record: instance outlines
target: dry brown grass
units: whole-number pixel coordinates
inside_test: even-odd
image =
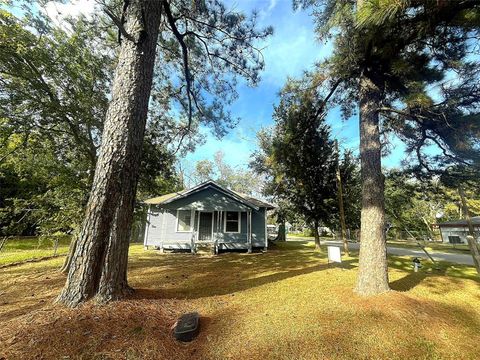
[[[56,271],[63,259],[55,259],[0,270],[0,358],[15,359],[309,359],[369,358],[477,359],[480,340],[480,283],[476,280],[473,268],[443,264],[440,271],[426,268],[420,273],[411,273],[410,259],[392,258],[390,272],[392,292],[368,299],[356,296],[352,291],[355,280],[357,261],[355,257],[347,259],[342,268],[328,267],[324,256],[313,253],[311,244],[296,243],[283,245],[266,253],[245,254],[233,253],[212,257],[204,257],[181,254],[160,255],[153,251],[143,251],[140,246],[132,246],[129,281],[138,291],[129,299],[100,307],[92,303],[74,310],[52,304],[65,279]],[[181,313],[197,310],[202,315],[200,336],[192,343],[182,344],[172,340],[171,327]]]

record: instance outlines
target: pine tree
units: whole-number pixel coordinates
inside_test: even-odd
[[[360,124],[360,148],[362,187],[361,241],[358,281],[356,291],[364,296],[376,294],[389,290],[385,238],[384,180],[381,169],[382,144],[380,135],[381,131],[393,131],[408,143],[410,152],[415,154],[421,168],[431,170],[432,165],[426,159],[426,153],[421,150],[425,145],[434,144],[442,151],[443,159],[471,164],[476,161],[479,129],[478,112],[474,108],[479,105],[478,78],[478,65],[468,61],[468,51],[477,51],[469,39],[478,37],[479,1],[389,1],[367,0],[324,1],[307,0],[293,2],[297,6],[313,6],[319,38],[334,37],[334,54],[320,69],[331,79],[325,84],[336,89],[335,101],[342,106],[345,116],[349,116],[358,104]],[[443,81],[451,71],[456,71],[458,82],[453,85]],[[441,85],[438,93],[432,94],[431,85]]]
[[[330,133],[330,129],[325,122],[324,114],[316,102],[312,92],[304,91],[298,88],[299,83],[290,80],[281,93],[279,105],[275,107],[274,114],[275,124],[268,149],[263,147],[266,157],[260,154],[256,155],[257,170],[261,173],[262,166],[275,176],[271,179],[274,192],[280,199],[289,204],[295,212],[302,215],[311,228],[315,236],[315,249],[320,250],[320,241],[318,229],[321,224],[332,225],[337,206],[336,187],[337,153]]]
[[[132,291],[127,282],[127,267],[129,242],[142,147],[150,97],[152,87],[164,86],[168,98],[173,87],[179,90],[175,99],[187,121],[181,132],[182,138],[190,133],[194,119],[205,119],[220,132],[224,131],[220,120],[230,118],[223,110],[222,102],[214,101],[210,106],[205,99],[205,92],[218,92],[223,94],[222,100],[233,97],[235,75],[244,76],[254,84],[263,65],[254,42],[270,34],[272,29],[257,31],[254,17],[250,19],[241,14],[229,10],[219,1],[200,2],[183,0],[172,1],[130,0],[124,1],[121,9],[105,6],[105,10],[119,30],[120,49],[113,84],[112,96],[105,119],[101,146],[91,192],[84,220],[71,263],[66,283],[58,300],[69,306],[75,306],[93,297],[102,302],[118,299]],[[158,71],[154,84],[154,68]],[[165,113],[169,104],[168,100],[164,105]]]

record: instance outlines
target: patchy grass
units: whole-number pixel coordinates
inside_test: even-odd
[[[54,249],[55,237],[45,237],[41,238],[37,237],[18,237],[16,238],[8,239],[0,252],[0,266],[12,263],[52,256],[54,255]],[[69,246],[71,238],[70,236],[58,236],[59,241],[57,251],[57,255],[60,255],[68,253]]]
[[[369,298],[362,298],[353,293],[357,269],[357,258],[346,258],[341,267],[328,266],[325,255],[314,253],[312,243],[298,242],[278,244],[266,254],[229,253],[214,257],[185,254],[159,254],[152,250],[145,252],[139,244],[131,246],[129,281],[137,290],[131,298],[104,306],[97,306],[92,302],[73,311],[52,303],[64,282],[64,276],[56,272],[63,260],[59,258],[0,270],[0,358],[13,359],[37,358],[104,359],[290,359],[400,359],[409,358],[432,359],[477,359],[480,337],[480,284],[472,267],[441,263],[438,271],[426,265],[419,274],[411,272],[411,258],[393,257],[389,258],[391,286],[395,291]],[[172,340],[171,327],[181,313],[197,310],[202,315],[200,336],[191,343],[182,344]]]

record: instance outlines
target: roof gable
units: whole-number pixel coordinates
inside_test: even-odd
[[[253,209],[257,210],[262,207],[269,208],[274,208],[274,206],[243,194],[241,194],[225,188],[219,185],[213,181],[209,180],[190,189],[153,198],[146,200],[145,203],[150,204],[162,205],[171,203],[177,200],[186,198],[194,194],[209,188],[212,188],[222,193],[232,199],[244,205]]]

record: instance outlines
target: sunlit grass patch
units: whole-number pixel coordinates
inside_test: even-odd
[[[66,254],[68,251],[71,238],[70,236],[62,236],[58,237],[58,245],[56,253],[55,252],[55,237],[21,237],[8,239],[0,252],[0,266],[3,265],[52,256],[55,254],[59,255]]]
[[[69,356],[73,358],[194,359],[338,359],[369,358],[477,359],[480,328],[480,310],[477,305],[480,298],[480,284],[473,268],[445,263],[432,264],[425,262],[420,272],[414,274],[411,257],[389,257],[389,275],[393,291],[370,298],[359,297],[352,290],[355,285],[358,262],[356,253],[344,258],[342,264],[328,264],[324,247],[320,253],[314,251],[313,242],[278,243],[266,253],[224,253],[217,256],[197,256],[189,254],[161,254],[154,250],[145,251],[141,245],[132,245],[130,250],[129,283],[138,290],[130,299],[101,307],[90,304],[74,311],[51,305],[64,282],[64,277],[56,271],[62,262],[61,258],[4,269],[0,270],[0,318],[5,322],[0,329],[0,342],[8,345],[0,351],[7,359],[29,357],[58,358]],[[188,311],[197,311],[202,315],[200,336],[190,344],[180,344],[173,340],[170,328],[179,315]]]

